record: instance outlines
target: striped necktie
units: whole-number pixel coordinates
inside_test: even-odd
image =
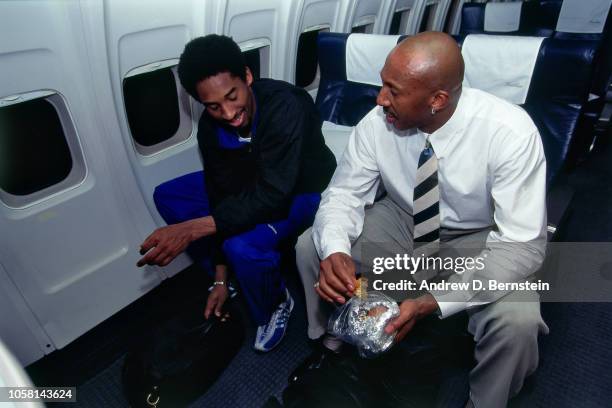
[[[436,155],[428,139],[427,138],[424,150],[420,154],[418,166],[416,174],[416,180],[413,198],[414,238],[414,242],[415,256],[417,252],[427,255],[432,255],[438,250],[440,226],[439,207],[438,166]]]

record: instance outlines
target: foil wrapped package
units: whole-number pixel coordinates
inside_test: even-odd
[[[396,332],[388,334],[384,331],[385,326],[400,313],[399,307],[393,299],[380,292],[372,291],[351,298],[334,312],[328,321],[328,331],[335,336],[357,347],[360,355],[367,358],[372,358],[388,350],[392,347]]]

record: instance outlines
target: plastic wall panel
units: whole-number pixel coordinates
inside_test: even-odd
[[[368,24],[373,24],[372,34],[383,34],[387,23],[385,19],[388,15],[389,4],[387,1],[375,0],[342,0],[337,25],[343,32],[350,32],[353,26]]]
[[[262,61],[262,67],[268,70],[266,77],[278,79],[283,79],[285,74],[286,55],[288,40],[287,36],[290,10],[296,6],[292,2],[280,0],[212,0],[207,3],[210,15],[209,20],[211,24],[210,31],[230,36],[245,50],[263,47],[269,47],[269,51],[261,55],[267,57],[269,61]]]
[[[451,0],[417,0],[419,3],[419,14],[417,18],[417,29],[422,25],[422,21],[425,17],[425,9],[429,6],[435,6],[434,14],[429,16],[429,21],[426,30],[435,31],[443,31],[445,18],[450,6]]]
[[[461,17],[462,9],[464,4],[470,2],[465,0],[453,0],[449,6],[448,12],[450,15],[448,21],[449,21],[448,32],[451,35],[458,35],[460,30],[461,22]]]
[[[153,201],[153,192],[156,186],[173,178],[201,169],[202,165],[196,141],[197,121],[201,112],[199,104],[188,99],[180,101],[181,129],[185,122],[191,127],[191,136],[186,139],[167,143],[156,154],[142,155],[137,152],[132,139],[124,107],[122,83],[127,74],[137,69],[153,69],[157,63],[171,61],[177,63],[186,43],[192,39],[206,33],[206,2],[198,0],[181,0],[170,2],[159,0],[145,2],[137,0],[106,0],[101,4],[95,3],[86,11],[92,52],[97,61],[106,61],[107,70],[106,77],[110,79],[110,84],[100,81],[98,92],[104,95],[100,103],[107,109],[112,109],[116,114],[117,124],[109,124],[114,137],[117,128],[127,158],[136,177],[140,194],[144,199],[150,215],[156,222],[144,233],[145,238],[156,226],[166,225],[158,214]],[[167,276],[172,276],[190,264],[189,257],[182,255],[171,264],[160,271]],[[101,76],[105,72],[104,67],[94,66]],[[104,88],[110,86],[111,94]],[[115,143],[115,149],[120,147]]]
[[[325,27],[329,28],[329,31],[334,32],[339,31],[336,25],[340,4],[340,0],[302,0],[294,2],[294,7],[289,10],[288,23],[288,41],[286,49],[286,55],[283,80],[293,83],[296,69],[297,48],[300,34],[306,31],[315,28],[319,29]]]
[[[105,153],[105,136],[98,125],[103,121],[93,91],[88,52],[84,39],[80,2],[34,1],[6,1],[0,3],[0,25],[7,34],[0,39],[0,60],[4,76],[0,84],[0,97],[41,89],[55,91],[66,104],[68,114],[64,119],[72,123],[76,133],[78,148],[84,159],[86,171],[82,182],[68,189],[56,192],[24,208],[13,208],[0,204],[0,231],[1,263],[14,287],[7,284],[3,289],[12,293],[17,290],[45,334],[33,334],[39,343],[47,335],[50,344],[44,351],[61,348],[136,299],[161,281],[160,276],[153,271],[138,273],[134,265],[138,258],[137,247],[142,238],[131,219],[126,201],[115,181],[122,177],[129,178],[131,174],[118,174]],[[19,352],[21,361],[30,361],[40,354],[29,346],[30,352]],[[17,322],[13,330],[21,330]]]
[[[22,365],[26,365],[44,356],[44,354],[50,352],[56,348],[51,345],[50,340],[27,305],[21,294],[17,288],[13,283],[1,264],[0,265],[0,337]],[[0,260],[4,256],[0,253]]]
[[[407,12],[408,15],[405,27],[400,26],[400,35],[411,35],[416,34],[419,26],[418,23],[419,23],[418,19],[421,14],[420,9],[422,6],[423,2],[419,0],[391,0],[388,10],[388,15],[386,19],[386,26],[383,32],[388,33],[390,28],[393,17],[396,12]]]

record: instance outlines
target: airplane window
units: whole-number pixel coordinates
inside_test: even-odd
[[[419,31],[420,32],[426,31],[431,28],[435,14],[435,10],[437,6],[437,4],[429,4],[431,5],[427,5],[424,11],[422,19],[420,24]]]
[[[322,29],[320,30],[311,30],[302,33],[299,38],[296,65],[295,84],[300,87],[309,87],[317,82],[318,65],[317,42],[318,34],[329,29]]]
[[[178,130],[180,122],[179,103],[175,77],[170,67],[125,78],[123,84],[124,99],[127,117],[132,136],[137,143],[142,146],[152,146],[163,142],[173,137]]]
[[[9,194],[21,196],[28,195],[59,183],[68,177],[73,166],[71,154],[58,113],[53,105],[44,98],[40,98],[0,108],[0,188]]]
[[[408,21],[410,14],[411,10],[407,8],[406,10],[396,11],[394,14],[389,31],[389,35],[395,35],[406,34]]]
[[[264,45],[256,48],[251,48],[247,46],[247,49],[243,51],[247,66],[249,67],[253,75],[254,79],[265,78],[270,78],[270,45]]]
[[[253,75],[254,79],[259,79],[261,76],[260,70],[261,64],[260,49],[258,48],[253,50],[244,51],[243,54],[245,57],[247,66],[249,67]]]
[[[360,25],[352,27],[351,32],[352,33],[368,33],[368,34],[373,32],[373,24],[362,24],[364,25]]]
[[[444,31],[448,33],[451,33],[453,27],[454,19],[456,13],[461,13],[461,9],[459,9],[460,1],[461,0],[453,0],[451,4],[448,9],[448,11],[445,17],[445,21],[443,27]]]
[[[393,16],[389,31],[389,35],[399,35],[400,23],[402,16],[402,12],[395,12]]]

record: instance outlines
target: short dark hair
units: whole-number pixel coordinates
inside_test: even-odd
[[[196,38],[187,43],[180,57],[178,65],[178,74],[180,82],[183,87],[194,99],[199,100],[196,88],[197,83],[207,78],[222,72],[228,72],[233,76],[238,77],[246,82],[246,64],[245,59],[238,45],[234,42],[232,38],[221,35],[211,34],[206,36]]]

